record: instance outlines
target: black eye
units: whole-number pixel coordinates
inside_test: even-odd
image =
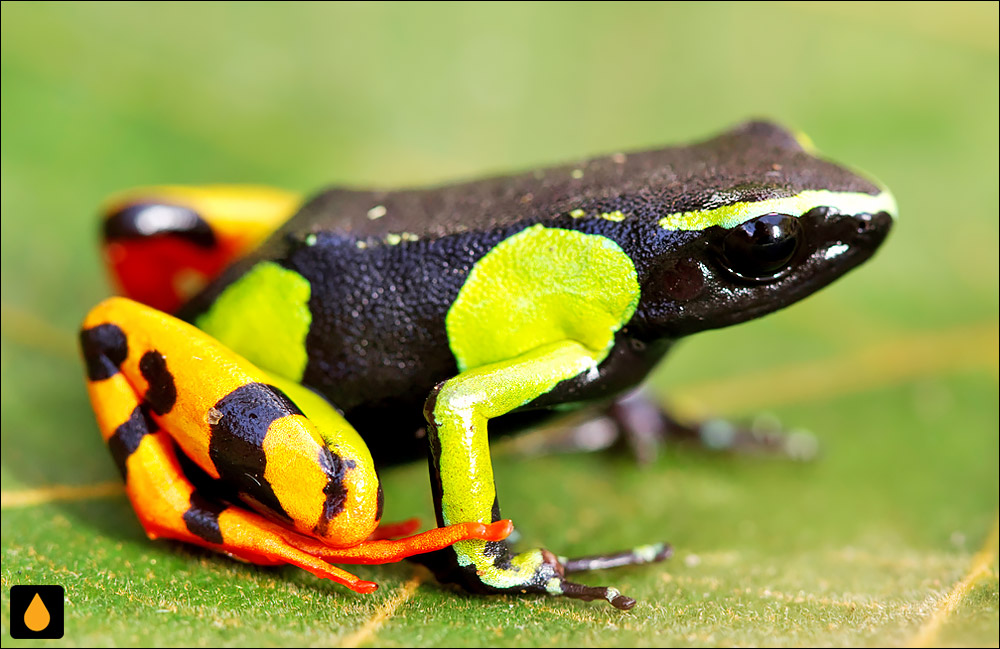
[[[731,272],[743,278],[757,280],[773,279],[781,274],[795,254],[803,237],[799,219],[788,215],[773,213],[758,217],[740,225],[727,233],[722,241],[721,252],[721,261]]]

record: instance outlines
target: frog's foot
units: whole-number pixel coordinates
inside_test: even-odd
[[[288,564],[297,566],[319,577],[330,579],[360,593],[370,593],[378,587],[375,583],[364,580],[296,547],[284,538],[285,530],[257,514],[206,495],[194,486],[182,470],[172,439],[153,422],[137,402],[123,379],[110,379],[93,391],[110,400],[98,415],[110,416],[114,406],[132,407],[131,414],[110,431],[102,426],[105,437],[126,480],[126,490],[135,511],[149,538],[173,539],[224,553],[242,561],[262,565]],[[131,395],[134,405],[128,403]]]
[[[659,543],[635,547],[630,550],[614,553],[593,555],[571,559],[563,557],[558,558],[565,568],[566,573],[571,573],[605,569],[652,563],[667,560],[673,556],[673,549],[671,545],[666,543]]]
[[[488,445],[487,424],[489,418],[503,415],[536,398],[560,382],[597,367],[593,351],[576,341],[565,340],[540,347],[517,357],[466,371],[436,386],[424,404],[431,461],[430,471],[439,524],[472,520],[481,522],[499,519],[500,506],[495,487]],[[663,560],[671,554],[667,546],[654,546],[623,553],[563,561],[547,550],[535,549],[514,555],[505,542],[461,541],[442,551],[414,559],[432,569],[442,581],[457,583],[473,593],[538,593],[588,600],[603,599],[622,610],[631,608],[636,602],[613,588],[586,586],[566,579],[567,565],[574,571]]]
[[[382,541],[364,542],[348,548],[331,548],[317,540],[294,532],[246,509],[206,495],[188,479],[193,468],[186,461],[184,469],[178,460],[173,443],[164,431],[158,431],[145,420],[134,419],[119,427],[119,432],[141,434],[139,446],[127,458],[126,490],[150,539],[168,538],[215,550],[240,560],[259,565],[295,565],[318,577],[329,579],[359,593],[372,593],[378,586],[336,566],[330,562],[376,564],[398,561],[415,553],[443,549],[457,540],[476,539],[496,540],[506,538],[512,526],[508,520],[491,525],[468,524],[436,529],[399,541]],[[204,477],[194,477],[200,484]]]
[[[455,583],[471,592],[489,594],[503,593],[520,594],[533,593],[561,596],[588,601],[602,599],[621,610],[631,609],[636,603],[635,599],[623,595],[614,587],[584,585],[565,579],[570,573],[658,562],[668,559],[672,554],[672,546],[665,544],[646,545],[629,551],[571,559],[557,556],[548,550],[539,548],[512,555],[506,543],[485,543],[477,541],[465,541],[437,553],[418,556],[412,560],[428,566],[440,581]]]
[[[367,541],[372,541],[398,538],[414,535],[420,527],[420,521],[416,518],[412,518],[398,523],[390,523],[380,522],[379,527],[368,537]]]
[[[506,538],[514,528],[511,520],[502,520],[490,524],[474,523],[461,523],[433,529],[399,540],[384,539],[367,541],[348,547],[337,548],[328,546],[314,539],[306,537],[289,538],[294,545],[312,555],[333,562],[353,564],[379,564],[395,562],[418,555],[442,550],[458,542],[472,539],[484,541],[499,542]]]
[[[655,459],[659,445],[666,443],[694,444],[710,451],[747,455],[763,455],[808,462],[818,455],[818,443],[814,435],[805,431],[785,431],[774,417],[761,416],[757,418],[748,426],[717,418],[691,423],[683,422],[651,401],[640,389],[610,405],[608,414],[615,423],[625,442],[640,462],[649,463]]]
[[[626,447],[641,465],[655,462],[661,448],[667,444],[694,445],[713,452],[777,457],[807,462],[817,456],[819,448],[815,436],[805,430],[785,431],[773,417],[759,416],[747,426],[716,418],[695,422],[682,421],[649,399],[640,389],[593,413],[589,419],[528,436],[523,442],[517,441],[513,445],[530,454],[560,453],[603,450],[617,445]]]
[[[209,548],[249,562],[266,565],[291,564],[360,592],[371,592],[377,586],[329,564],[333,562],[381,563],[444,547],[463,539],[500,540],[511,531],[509,520],[491,524],[470,523],[432,530],[407,539],[367,541],[381,518],[381,489],[366,447],[329,404],[301,386],[264,373],[192,326],[127,299],[111,298],[88,314],[81,336],[88,377],[88,388],[101,432],[126,482],[126,491],[143,526],[151,538],[169,538]],[[388,527],[389,534],[412,532],[412,522]]]

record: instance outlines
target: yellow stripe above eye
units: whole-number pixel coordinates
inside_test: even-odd
[[[659,220],[659,226],[669,230],[702,230],[712,226],[732,228],[764,214],[776,213],[800,216],[814,208],[822,206],[830,207],[843,214],[852,214],[886,212],[895,219],[897,215],[897,206],[893,195],[886,189],[875,195],[857,192],[837,192],[826,190],[806,190],[796,195],[759,201],[740,202],[708,210],[678,213],[665,216]]]

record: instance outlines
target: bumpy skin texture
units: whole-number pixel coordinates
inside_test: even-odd
[[[640,382],[680,336],[751,319],[783,307],[821,288],[869,257],[887,234],[896,208],[889,193],[848,171],[810,155],[790,134],[771,124],[751,123],[698,145],[603,158],[538,172],[435,189],[386,192],[331,190],[316,196],[248,258],[233,265],[181,310],[179,316],[206,329],[207,340],[281,378],[294,405],[302,405],[313,389],[328,400],[314,410],[332,420],[339,408],[380,463],[428,455],[439,526],[453,526],[454,544],[420,558],[442,578],[476,592],[546,593],[586,599],[602,598],[625,610],[636,603],[611,588],[587,587],[565,580],[566,571],[661,560],[670,554],[668,545],[644,546],[622,554],[563,561],[541,547],[516,554],[505,544],[489,456],[488,435],[516,427],[535,414],[588,402],[608,402]],[[327,491],[302,502],[325,507],[333,521],[346,516],[331,509],[340,492]],[[299,488],[262,476],[265,486],[295,503]],[[300,538],[293,549],[331,559]],[[143,314],[153,328],[170,329],[174,324]],[[197,416],[214,418],[220,408],[206,405]],[[441,548],[448,528],[431,532]],[[197,399],[197,377],[183,386]],[[271,432],[253,443],[264,449]],[[209,473],[225,457],[201,467]],[[411,555],[419,544],[403,544]]]
[[[881,188],[843,168],[807,153],[790,133],[769,123],[752,122],[700,144],[595,159],[528,173],[428,189],[387,192],[359,192],[335,189],[320,194],[307,203],[281,232],[295,235],[310,231],[326,231],[359,238],[381,237],[390,232],[410,232],[424,239],[541,222],[577,208],[596,213],[620,210],[648,222],[667,214],[708,209],[736,201],[788,196],[810,189],[877,194]],[[367,219],[368,210],[378,204],[385,207],[384,217]]]
[[[376,461],[397,461],[422,457],[426,445],[413,434],[425,425],[420,409],[434,385],[458,373],[444,326],[446,315],[475,263],[501,241],[536,223],[605,236],[616,242],[635,264],[644,298],[596,380],[568,382],[533,404],[541,406],[611,397],[640,382],[666,352],[672,339],[703,329],[723,326],[783,307],[839,277],[843,269],[823,269],[825,276],[794,292],[776,284],[765,297],[743,287],[749,312],[709,305],[710,314],[697,313],[684,291],[708,292],[696,287],[698,271],[685,264],[686,257],[706,255],[684,249],[705,244],[702,231],[668,231],[657,223],[662,216],[739,202],[785,197],[810,189],[879,194],[880,187],[838,166],[808,154],[790,134],[775,125],[754,122],[697,145],[599,159],[515,176],[429,189],[393,192],[330,190],[317,195],[255,253],[231,268],[180,312],[182,318],[193,320],[229,285],[262,259],[272,259],[304,275],[314,287],[309,305],[313,318],[307,341],[309,360],[302,381],[328,397],[367,440]],[[587,217],[617,211],[629,216],[621,221]],[[500,420],[492,429],[500,432],[512,427]],[[581,209],[587,218],[570,215]]]
[[[443,548],[465,538],[502,539],[510,532],[509,522],[490,525],[476,523],[436,529],[394,542],[375,532],[382,512],[382,493],[366,446],[326,402],[296,384],[260,371],[202,332],[159,311],[124,298],[109,298],[90,311],[79,336],[87,370],[88,389],[102,434],[126,484],[126,492],[150,538],[169,538],[218,550],[247,561],[267,565],[289,563],[360,592],[371,592],[377,587],[329,563],[384,563]],[[391,526],[401,535],[413,532],[412,526]]]

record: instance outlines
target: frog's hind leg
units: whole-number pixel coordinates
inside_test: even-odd
[[[323,558],[328,561],[340,563],[373,565],[400,561],[404,559],[445,549],[455,543],[472,539],[497,542],[504,540],[514,528],[511,520],[501,520],[490,524],[476,523],[459,523],[434,529],[402,539],[381,539],[366,541],[350,547],[339,548],[327,546],[315,540],[304,537],[291,541],[296,546],[315,556]]]
[[[260,371],[199,330],[162,313],[123,298],[111,298],[92,310],[80,336],[87,367],[88,387],[100,430],[125,480],[128,496],[150,538],[171,538],[205,547],[254,563],[269,565],[288,563],[365,593],[376,586],[329,564],[330,557],[361,554],[354,546],[369,548],[366,540],[375,530],[381,514],[381,490],[366,448],[351,430],[330,430],[338,424],[336,411],[314,393]],[[388,550],[417,552],[444,547],[456,540],[504,538],[510,523],[472,526],[432,531],[413,540],[372,542],[367,558],[394,560]],[[348,547],[344,550],[317,551],[327,544]],[[314,421],[326,428],[319,432]]]
[[[398,538],[413,535],[420,527],[420,520],[416,518],[412,518],[396,523],[388,523],[382,522],[367,540],[372,541]]]
[[[256,186],[218,185],[214,186],[163,186],[139,188],[113,196],[106,202],[103,225],[104,253],[109,270],[126,296],[164,311],[173,312],[230,264],[251,250],[289,218],[303,202],[300,196],[283,190]]]
[[[296,565],[320,577],[329,578],[358,592],[372,592],[376,586],[290,545],[270,530],[271,524],[260,516],[209,498],[198,491],[181,470],[174,443],[168,434],[159,428],[121,373],[96,381],[91,373],[90,391],[101,432],[125,480],[127,493],[144,528],[151,539],[168,538],[216,550],[252,563],[271,565],[286,563]]]

